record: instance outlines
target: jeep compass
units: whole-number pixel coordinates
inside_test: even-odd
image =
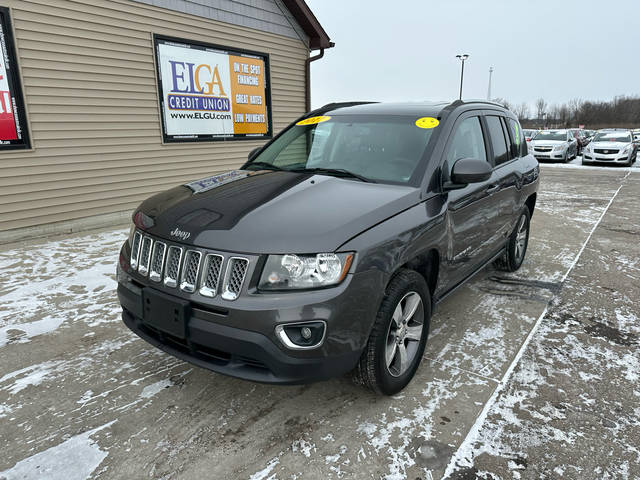
[[[293,122],[267,144],[251,152],[247,162],[239,168],[181,185],[148,198],[135,210],[130,236],[121,249],[118,270],[118,294],[124,323],[141,338],[172,355],[216,372],[253,381],[284,384],[318,381],[350,372],[355,381],[383,394],[395,394],[407,385],[419,367],[428,338],[430,318],[438,303],[489,262],[506,271],[518,270],[524,259],[529,237],[529,222],[535,206],[539,171],[537,160],[530,154],[516,116],[498,104],[478,101],[456,101],[452,103],[385,104],[381,103],[330,104]]]

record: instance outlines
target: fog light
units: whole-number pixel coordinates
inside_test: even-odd
[[[281,324],[276,326],[275,331],[276,335],[281,342],[288,348],[296,350],[301,350],[317,348],[321,345],[324,339],[326,331],[326,323],[321,320],[319,321],[305,322],[301,322],[286,324]]]

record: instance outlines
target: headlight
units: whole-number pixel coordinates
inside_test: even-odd
[[[631,148],[631,145],[627,145],[622,151],[621,153],[625,154],[629,152]]]
[[[561,145],[556,145],[554,148],[555,151],[561,151],[565,150],[568,146],[567,144],[559,144]]]
[[[315,288],[329,286],[340,283],[348,272],[353,260],[353,253],[320,253],[315,255],[297,255],[293,254],[279,255],[269,255],[263,269],[258,288],[262,290],[279,290]]]

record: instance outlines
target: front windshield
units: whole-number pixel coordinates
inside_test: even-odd
[[[630,134],[621,132],[601,132],[597,133],[594,139],[594,142],[631,142]]]
[[[416,125],[417,116],[335,115],[324,121],[307,125],[295,125],[278,138],[249,163],[261,163],[256,168],[269,164],[284,170],[321,169],[344,170],[376,182],[409,183],[423,155],[435,128],[421,128]]]
[[[567,132],[563,131],[540,131],[535,137],[535,141],[567,141]]]

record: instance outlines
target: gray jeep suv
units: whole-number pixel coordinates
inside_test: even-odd
[[[524,136],[515,116],[498,104],[476,101],[446,103],[390,104],[378,103],[330,104],[294,122],[262,148],[254,150],[242,168],[175,187],[146,200],[135,210],[130,238],[123,244],[118,267],[118,294],[125,324],[144,340],[179,358],[220,373],[254,381],[287,384],[315,381],[351,372],[355,380],[382,394],[395,394],[407,385],[419,366],[427,340],[431,315],[438,302],[485,265],[494,262],[501,269],[513,271],[520,267],[528,245],[529,221],[535,207],[539,170],[537,160],[528,153]]]

